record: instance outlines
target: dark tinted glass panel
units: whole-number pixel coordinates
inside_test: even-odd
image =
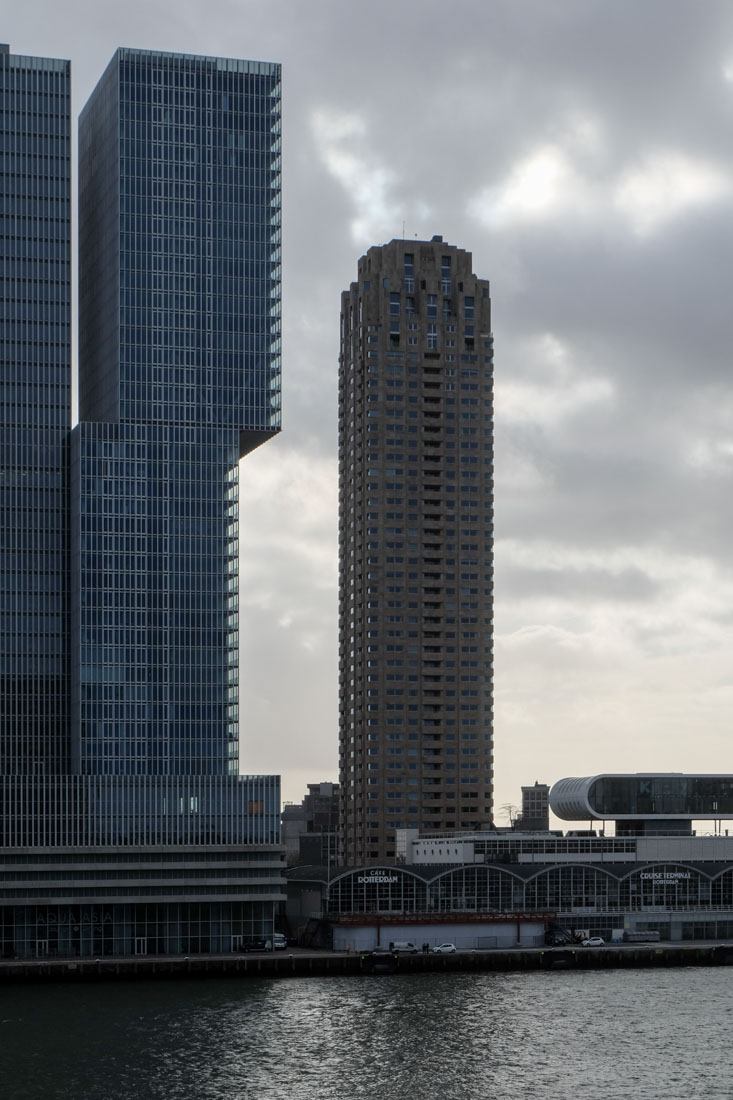
[[[64,447],[70,424],[70,77],[69,62],[0,53],[0,316],[0,668],[0,757],[3,771],[13,774],[57,774],[68,765],[67,587],[68,569],[68,523]]]

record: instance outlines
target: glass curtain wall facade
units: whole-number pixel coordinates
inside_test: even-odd
[[[280,70],[272,64],[120,49],[113,58],[80,118],[80,422],[72,445],[74,582],[72,631],[74,763],[82,774],[234,775],[238,774],[238,459],[280,429]]]
[[[238,775],[238,442],[235,433],[214,429],[119,424],[83,423],[75,431],[72,443],[73,642],[74,764],[80,774],[153,775]]]
[[[281,866],[273,849],[254,843],[217,845],[204,841],[194,849],[179,847],[141,847],[38,849],[21,852],[0,848],[0,958],[165,954],[237,951],[247,939],[271,936],[274,905],[282,896]]]
[[[70,425],[71,336],[70,323],[70,62],[16,55],[0,45],[0,317],[0,474],[0,770],[8,775],[58,775],[69,769],[68,617],[68,503],[64,451]]]
[[[118,49],[79,119],[80,187],[80,421],[228,428],[242,435],[243,455],[280,429],[280,68],[277,64]]]
[[[12,923],[3,924],[4,911],[0,907],[0,948],[12,957],[101,957],[127,955],[179,955],[239,952],[248,941],[269,937],[272,933],[272,901],[268,900],[119,904],[110,903],[78,904],[73,907],[47,905],[23,908]],[[247,890],[238,884],[234,889],[240,897]]]
[[[60,777],[0,777],[0,848],[40,847],[57,848],[77,846],[104,848],[134,845],[198,846],[205,843],[278,845],[279,839],[279,776],[120,776],[112,775]]]
[[[358,262],[358,280],[342,295],[339,388],[340,531],[340,750],[342,862],[348,865],[395,859],[395,829],[472,830],[492,819],[493,367],[489,283],[473,274],[471,254],[434,238],[428,242],[398,240],[369,250]]]
[[[0,45],[0,266],[2,329],[0,336],[0,448],[0,880],[0,954],[32,955],[230,950],[248,934],[271,935],[275,902],[282,899],[278,777],[238,775],[238,476],[240,459],[280,428],[280,76],[277,64],[118,50],[82,116],[80,139],[80,424],[70,432],[70,67],[67,61],[19,57]],[[162,864],[173,857],[180,869],[167,876]],[[77,874],[83,860],[97,869],[87,877]]]

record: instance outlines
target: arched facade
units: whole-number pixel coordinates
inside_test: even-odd
[[[529,911],[534,909],[567,912],[574,909],[604,911],[616,908],[618,900],[618,883],[611,871],[587,865],[569,864],[551,867],[540,872],[527,882],[525,888],[524,908]]]
[[[453,928],[465,913],[468,928],[483,918],[494,922],[509,914],[520,914],[525,921],[535,912],[546,920],[553,913],[563,929],[589,929],[595,934],[620,937],[624,931],[658,929],[664,938],[680,939],[713,938],[733,933],[733,863],[670,860],[640,863],[535,863],[392,866],[351,869],[334,877],[327,886],[327,910],[333,917],[366,915],[402,918],[427,916],[433,926],[443,915]]]
[[[717,908],[728,908],[733,909],[733,868],[728,868],[711,879],[711,905]]]
[[[425,912],[427,908],[427,884],[419,875],[407,870],[392,866],[388,867],[368,867],[346,872],[333,879],[329,884],[327,908],[329,912],[346,914],[355,913],[406,913]]]
[[[676,863],[665,863],[640,867],[624,877],[619,884],[619,903],[621,908],[627,911],[664,909],[669,910],[691,910],[710,907],[712,898],[710,876],[692,867]]]
[[[429,883],[429,907],[431,911],[444,912],[505,912],[524,908],[524,883],[509,871],[486,865],[470,865],[443,872]]]

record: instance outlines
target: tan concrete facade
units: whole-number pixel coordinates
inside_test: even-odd
[[[339,385],[340,523],[340,752],[342,860],[347,866],[394,860],[396,828],[475,830],[492,818],[493,368],[489,283],[473,275],[471,254],[434,238],[431,242],[397,240],[371,249],[359,260],[357,281],[342,295]]]

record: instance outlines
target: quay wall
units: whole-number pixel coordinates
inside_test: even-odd
[[[368,954],[346,954],[324,952],[247,956],[145,957],[60,960],[17,960],[0,962],[0,984],[154,980],[299,978],[348,975],[369,977],[376,973],[413,974],[428,972],[494,972],[551,970],[733,965],[733,944],[657,944],[631,946],[532,948],[461,952],[451,955],[403,955],[373,958]]]

